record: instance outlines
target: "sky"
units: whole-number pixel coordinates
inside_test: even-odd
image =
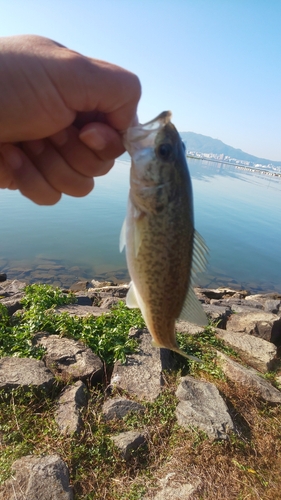
[[[179,131],[192,131],[219,139],[231,146],[257,156],[277,161],[281,160],[281,0],[39,0],[0,0],[0,37],[28,33],[45,36],[85,55],[117,64],[134,72],[139,76],[142,86],[142,94],[138,113],[140,122],[149,121],[168,108],[173,114],[173,121]]]

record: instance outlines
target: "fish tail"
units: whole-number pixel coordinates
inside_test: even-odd
[[[202,360],[194,356],[190,355],[189,355],[176,346],[172,347],[166,347],[162,345],[159,344],[153,340],[151,344],[155,347],[169,349],[192,361],[199,363],[202,363]]]

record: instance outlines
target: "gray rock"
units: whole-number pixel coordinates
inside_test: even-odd
[[[23,305],[21,303],[22,298],[24,297],[24,293],[22,292],[18,292],[11,296],[9,296],[5,298],[0,299],[0,303],[6,307],[10,316],[14,314],[17,310],[23,309]]]
[[[54,374],[60,374],[64,380],[77,379],[85,379],[90,377],[92,382],[93,381],[101,380],[103,372],[103,364],[99,357],[91,351],[92,350],[80,342],[72,339],[62,338],[58,335],[52,335],[46,332],[41,332],[34,335],[34,344],[43,346],[46,350],[46,353],[44,359],[47,366]]]
[[[243,299],[237,298],[225,298],[227,299],[212,300],[209,302],[213,305],[222,306],[222,307],[231,308],[232,311],[237,312],[241,312],[250,310],[256,313],[256,309],[263,309],[263,305],[260,302],[252,300],[245,301],[243,297]]]
[[[264,401],[276,404],[281,404],[281,392],[260,376],[256,370],[246,368],[238,363],[234,361],[224,354],[219,352],[218,351],[218,356],[222,362],[222,369],[226,376],[233,382],[242,384],[245,388],[253,389],[258,397],[262,398]]]
[[[4,483],[0,488],[0,494],[1,500],[73,500],[73,493],[69,483],[69,476],[67,466],[58,455],[50,455],[44,457],[26,456],[14,462],[12,466],[13,476]]]
[[[274,335],[277,340],[279,336],[279,334],[281,339],[281,319],[276,315],[264,312],[258,312],[253,313],[244,313],[232,315],[228,321],[226,327],[227,330],[231,330],[237,332],[241,332],[256,336],[268,341],[272,341],[273,327],[274,329]]]
[[[8,280],[3,283],[1,283],[0,288],[0,295],[2,295],[4,291],[7,295],[5,296],[11,296],[17,293],[22,292],[26,285],[26,283],[18,280]]]
[[[130,412],[144,412],[144,406],[141,404],[134,401],[129,400],[126,398],[113,398],[108,400],[104,403],[102,411],[104,416],[106,420],[117,419],[121,419],[125,416]]]
[[[280,299],[275,299],[277,300],[271,299],[267,300],[266,300],[264,304],[264,311],[267,312],[277,314],[281,308],[281,303]]]
[[[0,282],[3,282],[7,280],[7,274],[5,273],[0,273]]]
[[[145,328],[140,336],[140,341],[139,352],[127,357],[126,363],[117,362],[114,367],[111,380],[111,384],[117,387],[119,387],[135,395],[140,399],[145,399],[151,401],[155,400],[161,391],[162,385],[162,368],[160,354],[160,350],[152,346],[151,335]]]
[[[155,488],[146,494],[143,500],[188,500],[194,492],[199,488],[200,482],[198,481],[194,482],[194,484],[184,482],[178,478],[178,472],[170,472],[166,477],[159,480],[158,479],[160,488],[158,488],[155,492]]]
[[[221,328],[225,328],[227,320],[231,313],[231,308],[229,307],[215,306],[211,304],[203,304],[203,308],[208,317],[211,321],[216,322],[218,327]]]
[[[8,357],[0,358],[0,389],[13,389],[19,387],[27,388],[30,386],[38,387],[40,389],[50,390],[55,380],[53,375],[43,362],[35,359],[29,358]]]
[[[241,332],[226,331],[220,329],[216,329],[216,335],[228,345],[238,352],[246,363],[255,368],[261,372],[266,372],[275,368],[278,362],[276,358],[277,354],[277,349],[275,345],[257,337]]]
[[[124,285],[120,286],[107,286],[96,288],[93,290],[97,293],[98,292],[102,292],[107,294],[110,296],[114,297],[125,298],[128,292],[129,286],[130,285]]]
[[[190,376],[182,377],[179,387],[176,392],[176,395],[180,401],[176,409],[176,414],[179,425],[187,428],[192,427],[198,427],[205,432],[212,439],[226,439],[229,431],[234,430],[234,426],[226,405],[215,385],[208,382],[197,380]]]
[[[55,413],[55,419],[57,423],[61,433],[64,435],[70,435],[74,433],[80,433],[82,429],[83,425],[80,413],[80,408],[87,405],[87,389],[84,383],[80,381],[78,381],[72,386],[65,387],[62,393],[59,398],[58,403],[58,407]]]
[[[76,316],[83,317],[89,315],[91,315],[97,317],[110,311],[105,309],[102,309],[98,308],[100,307],[75,304],[70,304],[58,307],[57,308],[53,310],[59,314],[67,312],[70,316]]]
[[[125,300],[117,297],[104,297],[106,298],[102,298],[99,307],[102,309],[111,309],[112,307],[117,305],[121,300],[123,301]]]
[[[125,460],[129,459],[133,451],[137,450],[139,447],[144,445],[146,441],[145,435],[139,432],[131,431],[126,431],[128,432],[123,432],[117,435],[112,437],[112,439],[115,445],[120,451]]]
[[[86,292],[89,287],[90,283],[89,281],[83,280],[85,281],[80,281],[75,283],[70,286],[70,290],[74,292]]]
[[[178,320],[177,322],[176,320],[176,331],[182,333],[186,333],[192,335],[199,333],[201,333],[204,331],[204,327],[201,327],[192,323],[190,323],[187,321]]]

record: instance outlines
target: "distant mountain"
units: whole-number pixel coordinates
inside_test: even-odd
[[[193,151],[203,153],[223,154],[239,160],[243,160],[261,164],[266,165],[271,164],[276,166],[281,165],[281,159],[279,162],[257,157],[244,152],[240,149],[234,148],[225,144],[220,140],[211,138],[211,137],[196,133],[192,132],[179,132],[185,144],[188,151]]]

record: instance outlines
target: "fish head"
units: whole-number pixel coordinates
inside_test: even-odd
[[[126,133],[124,139],[124,144],[132,159],[131,172],[131,195],[135,204],[140,210],[145,212],[150,211],[155,212],[155,204],[157,198],[157,204],[156,211],[177,197],[181,184],[186,182],[190,183],[185,154],[185,147],[177,130],[171,122],[171,112],[165,111],[153,120],[143,125],[139,125],[129,128]]]

